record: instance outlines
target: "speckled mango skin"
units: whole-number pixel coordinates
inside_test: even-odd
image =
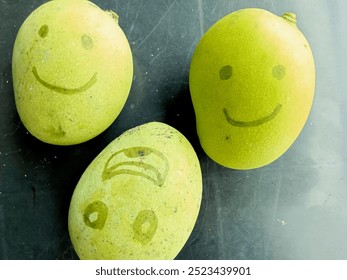
[[[82,0],[54,0],[43,4],[30,14],[21,27],[17,35],[14,47],[12,64],[13,74],[13,82],[16,106],[20,117],[24,125],[32,135],[44,142],[59,145],[71,145],[81,143],[93,138],[108,128],[120,113],[128,97],[132,81],[133,69],[132,53],[128,42],[117,21],[117,15],[109,11],[105,12],[91,2]]]
[[[96,157],[83,174],[76,187],[71,200],[68,219],[68,226],[72,244],[80,259],[174,259],[186,242],[194,227],[200,208],[202,193],[202,177],[199,162],[195,152],[188,141],[180,132],[168,125],[157,122],[151,122],[128,130],[112,142]]]
[[[196,116],[197,130],[201,145],[210,158],[223,166],[240,170],[257,168],[267,165],[280,157],[293,143],[303,128],[308,117],[313,101],[315,85],[315,69],[313,56],[309,44],[296,25],[296,18],[294,14],[287,13],[280,17],[261,9],[251,8],[231,13],[218,21],[204,34],[197,46],[192,59],[189,78],[189,86]]]

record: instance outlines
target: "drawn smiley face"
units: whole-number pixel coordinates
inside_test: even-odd
[[[97,77],[98,73],[94,72],[89,78],[83,79],[87,81],[82,81],[82,84],[74,87],[70,87],[67,85],[60,85],[55,81],[49,81],[40,75],[38,68],[40,66],[32,65],[32,73],[36,80],[43,86],[48,89],[58,93],[70,95],[87,91],[89,89],[94,86],[97,81]],[[75,41],[73,38],[73,46],[77,51],[79,47],[80,48],[79,52],[85,51],[84,56],[88,56],[86,52],[92,50],[94,46],[94,41],[91,35],[84,33],[80,37],[80,47]],[[39,29],[37,34],[39,38],[37,42],[43,45],[42,41],[50,39],[50,28],[48,24],[43,24]],[[45,51],[46,56],[53,56],[60,51],[52,51],[50,55],[46,55],[49,52]],[[58,81],[64,80],[64,77],[58,77]],[[42,57],[41,62],[45,62],[45,56]],[[47,72],[47,70],[42,70],[42,72]],[[67,74],[62,73],[63,76]],[[51,48],[47,48],[48,51]],[[63,32],[61,31],[56,31],[57,32]],[[81,63],[76,63],[79,65]],[[69,55],[69,52],[66,53]],[[54,39],[57,40],[57,38]],[[69,68],[69,66],[66,67]]]
[[[255,127],[260,126],[264,124],[273,120],[281,111],[283,105],[279,102],[272,108],[270,108],[269,113],[264,112],[264,115],[256,119],[246,121],[234,118],[230,116],[227,108],[225,106],[222,110],[226,121],[233,126],[238,127]],[[233,73],[233,69],[231,65],[225,65],[220,68],[219,73],[219,77],[222,83],[232,79]],[[275,80],[280,81],[285,77],[286,71],[286,67],[280,64],[273,67],[271,73],[272,76]]]
[[[47,2],[32,12],[19,29],[14,46],[12,64],[14,91],[18,112],[24,124],[30,133],[40,140],[51,144],[66,145],[77,144],[89,140],[102,132],[111,125],[121,111],[129,94],[132,82],[133,66],[131,49],[123,31],[118,24],[116,15],[110,11],[104,11],[90,2],[81,0],[71,1],[61,0]]]
[[[71,95],[88,91],[95,92],[109,83],[108,78],[109,73],[113,73],[112,80],[120,74],[113,68],[120,67],[123,60],[120,56],[128,44],[124,35],[117,24],[118,16],[112,12],[105,12],[89,2],[77,1],[71,4],[67,1],[46,3],[33,12],[23,25],[17,38],[23,37],[20,47],[21,60],[22,66],[25,70],[26,78],[33,89],[37,90],[41,85],[41,90],[46,89],[50,92],[60,93],[66,95]],[[126,46],[122,46],[123,40]]]
[[[286,13],[282,18],[265,10],[252,8],[240,10],[225,16],[209,28],[198,43],[193,55],[189,75],[189,85],[196,118],[197,131],[202,148],[211,159],[225,167],[242,170],[257,168],[264,166],[274,161],[287,151],[302,130],[309,114],[313,99],[315,83],[315,73],[313,57],[307,41],[296,26],[295,15]]]

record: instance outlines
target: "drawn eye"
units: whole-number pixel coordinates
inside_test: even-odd
[[[86,225],[91,228],[101,230],[104,226],[107,219],[108,213],[108,207],[101,201],[94,201],[94,202],[88,205],[85,209],[83,214],[83,218]]]
[[[226,66],[221,67],[219,72],[219,76],[221,80],[228,80],[232,75],[232,67],[229,65],[224,65]]]
[[[143,245],[145,245],[149,243],[152,239],[156,232],[158,225],[158,219],[154,211],[150,210],[143,210],[138,213],[138,214],[132,226],[134,234],[134,239],[141,243]]]
[[[282,80],[284,77],[286,73],[286,67],[283,65],[277,65],[272,68],[272,76],[278,80]]]
[[[38,32],[38,33],[41,38],[45,38],[47,35],[49,31],[48,25],[44,24],[46,25],[42,25]]]
[[[86,34],[83,34],[81,38],[81,43],[84,49],[85,48],[86,50],[90,50],[93,46],[93,41],[91,37]]]

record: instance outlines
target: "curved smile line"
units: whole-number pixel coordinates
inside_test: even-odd
[[[271,120],[276,117],[276,116],[280,111],[282,107],[282,105],[278,103],[277,105],[271,114],[269,115],[253,121],[247,121],[249,122],[235,120],[230,117],[228,113],[226,108],[223,109],[224,114],[226,118],[226,119],[231,125],[239,127],[252,127],[259,126]]]
[[[62,87],[52,84],[49,83],[43,80],[39,75],[35,66],[32,69],[33,74],[38,82],[48,89],[55,91],[59,93],[66,94],[73,94],[83,92],[87,90],[93,86],[96,83],[97,79],[97,73],[93,73],[95,74],[90,78],[91,79],[82,86],[77,88],[68,88]]]

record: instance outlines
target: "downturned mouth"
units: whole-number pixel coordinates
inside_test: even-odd
[[[281,110],[282,106],[280,103],[278,103],[274,110],[273,109],[272,113],[264,117],[260,118],[256,120],[250,121],[244,121],[236,120],[230,117],[228,113],[226,108],[223,109],[223,112],[227,121],[232,125],[238,127],[254,127],[259,126],[270,121],[276,117]]]
[[[96,83],[97,79],[97,73],[95,72],[93,76],[86,83],[80,87],[74,88],[70,88],[58,86],[47,82],[42,79],[38,73],[36,67],[34,66],[33,65],[32,72],[35,77],[37,81],[45,87],[51,90],[62,94],[66,94],[69,95],[83,92],[87,90],[93,86]]]
[[[156,186],[162,187],[166,178],[168,172],[169,164],[167,159],[162,153],[157,150],[147,147],[132,147],[117,152],[112,155],[107,161],[104,167],[102,175],[102,180],[105,181],[111,179],[116,176],[122,174],[126,174],[130,175],[143,177],[153,182]]]

